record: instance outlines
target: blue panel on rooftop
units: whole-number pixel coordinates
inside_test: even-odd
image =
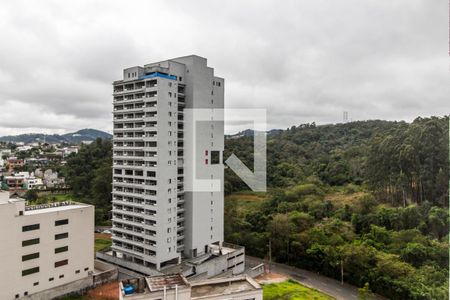
[[[177,77],[173,75],[168,75],[157,72],[155,72],[153,73],[139,77],[139,80],[150,78],[159,77],[168,79],[173,80],[177,80]]]

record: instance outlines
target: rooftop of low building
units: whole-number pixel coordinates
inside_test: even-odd
[[[189,286],[189,284],[185,278],[181,275],[179,274],[172,274],[168,275],[156,276],[146,277],[147,286],[151,292],[167,289],[172,289],[176,287],[185,287]]]
[[[251,278],[246,276],[241,276],[237,277],[212,279],[191,283],[191,299],[207,299],[212,296],[225,295],[233,295],[233,294],[261,289],[261,286],[255,281]]]
[[[89,207],[90,205],[82,203],[80,203],[72,201],[62,201],[60,202],[56,202],[44,204],[34,205],[25,206],[25,215],[30,215],[44,213],[50,213],[48,212],[67,210],[83,208]]]
[[[171,274],[169,275],[153,276],[128,279],[121,281],[121,293],[125,298],[129,295],[126,295],[123,289],[131,285],[133,287],[133,291],[129,296],[136,294],[151,294],[155,292],[167,291],[174,289],[182,289],[186,288],[191,289],[191,299],[208,299],[212,296],[227,295],[231,296],[238,293],[260,290],[261,286],[251,278],[247,276],[240,276],[227,278],[209,279],[201,281],[190,282],[183,276],[179,274]]]

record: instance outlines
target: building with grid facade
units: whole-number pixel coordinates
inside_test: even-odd
[[[180,263],[182,258],[193,258],[207,253],[211,244],[220,245],[223,241],[223,184],[224,170],[222,160],[222,154],[224,147],[224,121],[214,119],[214,109],[224,109],[224,79],[214,76],[214,69],[207,66],[207,59],[193,55],[129,68],[123,70],[123,79],[113,83],[113,206],[112,214],[113,255],[134,264],[158,270],[166,266]],[[220,191],[195,191],[194,186],[194,178],[219,180],[221,185]],[[192,119],[187,120],[185,114],[186,109],[200,109],[212,111],[207,121],[192,123]]]

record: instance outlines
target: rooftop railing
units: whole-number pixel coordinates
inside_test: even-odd
[[[35,210],[51,208],[58,207],[73,205],[77,205],[78,204],[77,202],[69,201],[65,201],[61,202],[56,202],[44,204],[34,205],[30,205],[25,207],[25,211],[31,211]]]

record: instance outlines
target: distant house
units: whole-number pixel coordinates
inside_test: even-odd
[[[63,157],[62,153],[54,152],[52,153],[46,153],[41,155],[41,158],[43,158],[50,162],[59,162],[61,161]]]
[[[8,171],[11,172],[15,170],[24,166],[24,164],[25,164],[23,159],[19,159],[16,157],[10,157],[9,159],[8,157],[7,163],[8,167]]]
[[[10,191],[14,191],[19,190],[26,189],[25,180],[25,178],[21,176],[5,176],[4,179],[4,181]]]
[[[9,157],[11,154],[12,153],[10,149],[0,149],[0,158],[3,158],[4,156]]]
[[[27,189],[27,190],[34,189],[38,189],[43,187],[43,180],[40,178],[35,177],[34,173],[24,172],[19,172],[9,176],[5,176],[4,181],[10,191],[15,191]]]
[[[62,149],[63,153],[63,157],[65,158],[71,154],[76,153],[74,154],[78,153],[80,147],[78,146],[69,146],[71,147],[66,147]]]
[[[34,147],[27,145],[23,146],[20,146],[16,148],[16,151],[19,152],[23,152],[31,150]]]
[[[44,187],[43,182],[41,178],[37,178],[33,176],[26,179],[25,185],[26,183],[26,187],[28,190],[33,189],[39,189]]]
[[[63,187],[65,186],[65,182],[64,178],[60,177],[58,173],[54,172],[50,169],[48,169],[44,171],[40,168],[37,168],[34,173],[35,177],[38,178],[42,179],[42,183],[44,187],[51,188]]]

